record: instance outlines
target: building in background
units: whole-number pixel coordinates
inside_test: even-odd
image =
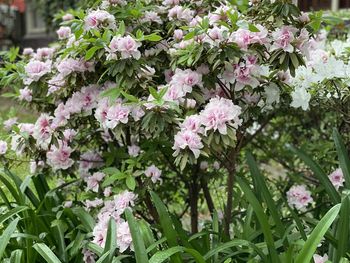
[[[49,32],[45,25],[43,19],[34,4],[29,0],[0,0],[0,50],[9,49],[7,48],[14,45],[24,47],[31,47],[36,48],[45,46],[54,39],[54,35]]]
[[[350,8],[350,0],[296,0],[298,1],[293,1],[298,3],[299,8],[303,11],[322,10],[331,10],[336,11],[340,9],[345,9]]]

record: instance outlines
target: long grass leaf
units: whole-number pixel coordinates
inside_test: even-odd
[[[337,216],[339,212],[341,204],[337,204],[329,210],[323,218],[322,218],[314,229],[309,237],[305,243],[302,249],[299,253],[296,259],[295,263],[301,263],[310,262],[315,252],[323,237]]]

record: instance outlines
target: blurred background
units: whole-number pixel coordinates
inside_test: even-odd
[[[12,46],[18,46],[22,48],[27,47],[35,48],[45,46],[50,42],[55,39],[54,29],[54,23],[53,21],[55,14],[61,10],[66,10],[70,8],[74,8],[79,2],[80,6],[82,1],[76,0],[0,0],[0,50],[5,50]],[[294,0],[302,11],[323,10],[328,10],[332,12],[350,8],[350,0]]]

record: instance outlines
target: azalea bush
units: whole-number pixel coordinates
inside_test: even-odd
[[[18,48],[4,54],[0,72],[3,95],[24,105],[38,116],[36,123],[24,123],[16,118],[5,120],[3,127],[9,138],[0,142],[0,155],[4,175],[0,177],[8,192],[0,189],[3,205],[0,259],[18,262],[204,262],[308,262],[313,258],[320,262],[346,260],[348,249],[348,196],[349,161],[345,146],[336,128],[333,135],[339,156],[337,161],[331,144],[333,162],[325,166],[326,172],[302,151],[288,146],[289,157],[294,150],[315,176],[300,175],[306,166],[293,159],[292,181],[285,178],[270,182],[262,176],[253,157],[245,148],[258,153],[254,143],[263,141],[271,130],[278,138],[283,129],[273,126],[288,118],[322,105],[335,105],[337,111],[346,116],[349,70],[346,42],[328,42],[325,31],[320,31],[321,15],[302,13],[289,1],[137,1],[86,1],[83,8],[58,15],[61,25],[57,30],[58,41],[50,46],[37,49],[26,48],[20,54]],[[15,175],[11,170],[19,164],[28,166],[28,176]],[[327,243],[316,251],[324,235]]]

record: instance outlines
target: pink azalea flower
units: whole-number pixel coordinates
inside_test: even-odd
[[[63,26],[59,28],[56,32],[58,36],[58,38],[62,40],[63,39],[67,39],[71,34],[71,28],[69,27]]]
[[[313,257],[314,263],[326,263],[328,260],[328,255],[326,254],[325,253],[323,257],[317,254],[314,254]]]
[[[343,185],[345,181],[342,170],[339,168],[334,171],[328,176],[330,180],[334,187],[335,187],[338,191],[339,187],[343,187]]]
[[[196,159],[197,158],[198,158],[200,154],[200,148],[201,150],[204,146],[199,135],[189,130],[181,130],[175,135],[173,148],[175,151],[173,155],[176,156],[178,155],[180,151],[185,149],[188,147],[193,153]]]
[[[114,129],[119,123],[123,123],[124,124],[128,123],[128,116],[130,112],[130,108],[126,106],[124,106],[120,104],[117,104],[109,108],[108,112],[107,110],[106,121],[106,127],[111,128],[109,129]]]
[[[141,148],[139,146],[132,144],[134,145],[128,146],[128,154],[133,157],[137,157],[139,155]]]
[[[95,254],[89,250],[85,249],[83,249],[83,259],[84,263],[93,263],[97,262],[95,260]]]
[[[32,100],[32,90],[31,90],[27,87],[23,88],[25,89],[21,89],[20,88],[19,93],[20,91],[19,100],[23,101],[24,100],[28,102],[31,102]]]
[[[33,136],[36,140],[37,141],[37,145],[43,149],[47,149],[48,146],[51,141],[53,130],[51,126],[52,118],[47,114],[41,114],[41,115],[36,122],[34,128]]]
[[[62,18],[63,21],[69,21],[74,19],[74,16],[72,14],[68,13],[62,16]]]
[[[215,131],[217,130],[223,135],[227,134],[227,125],[234,127],[236,129],[240,126],[243,121],[238,118],[241,113],[241,108],[238,106],[233,104],[231,100],[223,98],[215,97],[217,98],[212,98],[206,106],[204,110],[200,114],[202,123],[205,127],[205,131],[211,130]]]
[[[115,17],[111,14],[106,11],[102,10],[96,10],[91,12],[86,16],[84,20],[85,24],[85,29],[88,30],[93,29],[97,29],[102,27],[104,28],[115,29],[116,27]]]
[[[180,128],[183,130],[187,130],[191,131],[195,133],[203,133],[204,131],[202,127],[201,126],[202,122],[201,121],[201,117],[198,115],[191,115],[187,117],[186,117],[184,121],[180,124]]]
[[[52,59],[54,54],[55,50],[54,48],[45,47],[43,48],[38,48],[36,53],[35,55],[35,59],[39,60],[48,59]]]
[[[98,192],[99,186],[99,184],[105,176],[105,174],[101,172],[96,172],[91,176],[87,178],[86,177],[87,187],[88,190],[92,190],[94,192]]]
[[[31,48],[24,48],[22,54],[25,56],[30,56],[34,54],[34,50]]]
[[[3,122],[4,128],[5,130],[10,131],[15,124],[16,126],[18,118],[16,117],[12,117],[14,118],[10,118]]]
[[[117,52],[117,51],[121,53],[121,57],[122,59],[133,58],[137,60],[140,59],[141,55],[140,51],[137,49],[142,45],[136,41],[130,36],[125,36],[127,37],[115,37],[111,40],[110,44],[110,48],[111,52]]]
[[[76,130],[72,129],[67,129],[63,131],[64,141],[69,142],[71,142],[77,134],[78,132]]]
[[[309,204],[313,202],[313,198],[311,196],[311,192],[307,190],[305,185],[295,185],[297,186],[292,186],[287,193],[288,205],[293,206],[298,210],[299,210],[303,211]]]
[[[74,163],[73,159],[70,158],[70,156],[73,151],[65,142],[59,141],[59,143],[58,147],[54,145],[51,146],[50,151],[48,151],[46,155],[48,164],[55,170],[59,170],[60,169],[65,170],[71,167]]]
[[[132,239],[129,227],[128,222],[122,221],[117,226],[117,245],[119,249],[120,253],[122,253],[128,249],[130,247],[132,250]]]
[[[283,26],[283,27],[279,29],[272,33],[272,35],[274,42],[271,48],[271,51],[278,49],[282,49],[287,52],[291,53],[294,51],[294,47],[290,44],[292,43],[294,39],[294,35],[297,31],[297,29],[291,26]]]
[[[152,165],[150,166],[146,169],[144,173],[145,173],[146,177],[150,177],[153,183],[157,183],[155,182],[160,181],[161,183],[162,179],[160,177],[162,173],[163,172],[154,165]]]
[[[8,147],[7,143],[4,141],[0,140],[0,155],[2,155],[6,154]]]
[[[34,81],[38,81],[41,77],[45,75],[51,71],[51,61],[48,61],[44,62],[36,60],[31,60],[25,67],[25,71],[28,78],[23,82],[27,85],[29,85]]]

